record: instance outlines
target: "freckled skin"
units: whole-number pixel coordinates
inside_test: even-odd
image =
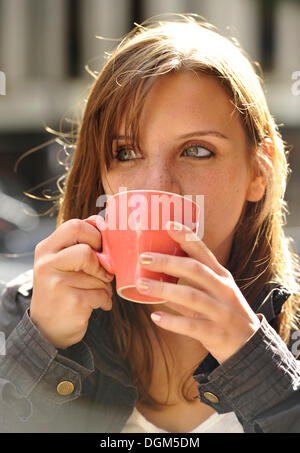
[[[130,155],[130,160],[124,162],[113,159],[110,169],[103,175],[103,187],[107,194],[118,192],[119,187],[126,187],[130,190],[137,189],[153,189],[177,193],[183,195],[204,195],[204,241],[222,265],[225,265],[230,251],[234,229],[246,200],[257,201],[253,198],[249,167],[246,134],[238,114],[235,110],[226,91],[213,76],[188,72],[161,76],[147,95],[140,120],[140,150],[135,150],[135,154]],[[210,158],[196,157],[190,153],[184,155],[184,150],[195,144]],[[217,131],[228,138],[219,137],[210,134],[202,135],[197,131]],[[135,148],[124,139],[117,145],[131,149]],[[122,125],[119,134],[124,136],[124,129]],[[181,138],[188,133],[194,133],[188,138]]]

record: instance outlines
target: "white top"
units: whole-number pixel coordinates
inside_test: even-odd
[[[239,422],[234,412],[228,412],[230,413],[221,414],[215,413],[212,415],[197,427],[189,433],[244,433],[242,426]],[[157,427],[148,421],[135,407],[133,412],[127,421],[121,433],[166,433],[168,432]]]

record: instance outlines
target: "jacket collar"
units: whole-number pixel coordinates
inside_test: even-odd
[[[287,300],[291,294],[287,289],[280,285],[273,283],[271,285],[271,289],[263,300],[254,306],[253,309],[255,313],[259,313],[263,314],[269,323],[271,323],[281,311],[283,305]]]

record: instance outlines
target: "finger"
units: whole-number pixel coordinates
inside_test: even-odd
[[[107,228],[107,226],[104,218],[100,215],[93,215],[83,220],[85,222],[91,225],[97,229],[97,230],[102,231],[102,230]]]
[[[82,289],[102,289],[106,288],[109,294],[112,296],[112,288],[110,283],[103,280],[99,278],[89,275],[82,271],[77,272],[71,271],[65,272],[67,271],[58,271],[57,275],[54,278],[57,285],[63,284],[73,288]]]
[[[39,243],[39,250],[43,251],[46,247],[48,252],[54,252],[54,253],[71,246],[79,243],[83,243],[87,244],[91,247],[96,250],[100,250],[101,246],[101,234],[99,230],[90,224],[83,220],[77,219],[72,219],[67,221],[57,228],[50,236]]]
[[[186,336],[188,336],[201,342],[201,332],[204,325],[211,322],[204,319],[203,321],[200,317],[196,318],[192,318],[183,316],[174,315],[169,313],[163,312],[151,312],[151,318],[154,323],[160,327],[169,331]]]
[[[216,313],[218,312],[216,305],[218,302],[204,292],[193,287],[171,283],[158,281],[150,279],[140,278],[137,283],[137,290],[143,294],[153,297],[157,297],[172,303],[178,304],[189,310],[189,314],[194,317],[195,314],[208,318],[214,318]]]
[[[186,226],[178,223],[179,222],[169,222],[170,229],[167,230],[172,239],[179,243],[182,249],[191,257],[202,262],[204,264],[209,267],[220,276],[229,277],[230,275],[229,271],[220,264],[217,259],[214,255],[205,244],[204,242],[197,237],[196,233],[192,232],[192,230]],[[174,229],[179,228],[181,229]]]
[[[195,317],[195,311],[187,308],[180,304],[178,304],[174,302],[166,302],[165,304],[164,302],[164,307],[171,309],[174,314],[180,314],[187,317],[191,317],[191,318]]]
[[[166,254],[154,253],[147,253],[149,252],[140,255],[140,264],[151,271],[164,273],[173,276],[186,279],[193,286],[199,289],[203,289],[213,295],[222,297],[224,294],[224,278],[217,274],[209,267],[196,259],[188,257],[180,257]],[[149,264],[145,263],[144,259],[151,256],[153,261]]]
[[[81,302],[91,309],[96,309],[100,308],[107,311],[112,309],[112,299],[105,289],[77,289],[77,295]]]
[[[95,252],[89,245],[85,244],[77,244],[62,250],[55,255],[55,259],[54,266],[56,270],[62,271],[66,271],[83,272],[94,277],[107,282],[111,282],[115,276],[107,273],[100,263]]]

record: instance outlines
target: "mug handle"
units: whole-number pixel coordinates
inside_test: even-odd
[[[100,263],[107,272],[111,274],[114,274],[110,260],[110,256],[102,252],[99,252],[95,251],[95,253]],[[85,222],[90,224],[96,228],[101,232],[104,228],[105,220],[99,215],[94,215],[86,219],[84,219]]]

